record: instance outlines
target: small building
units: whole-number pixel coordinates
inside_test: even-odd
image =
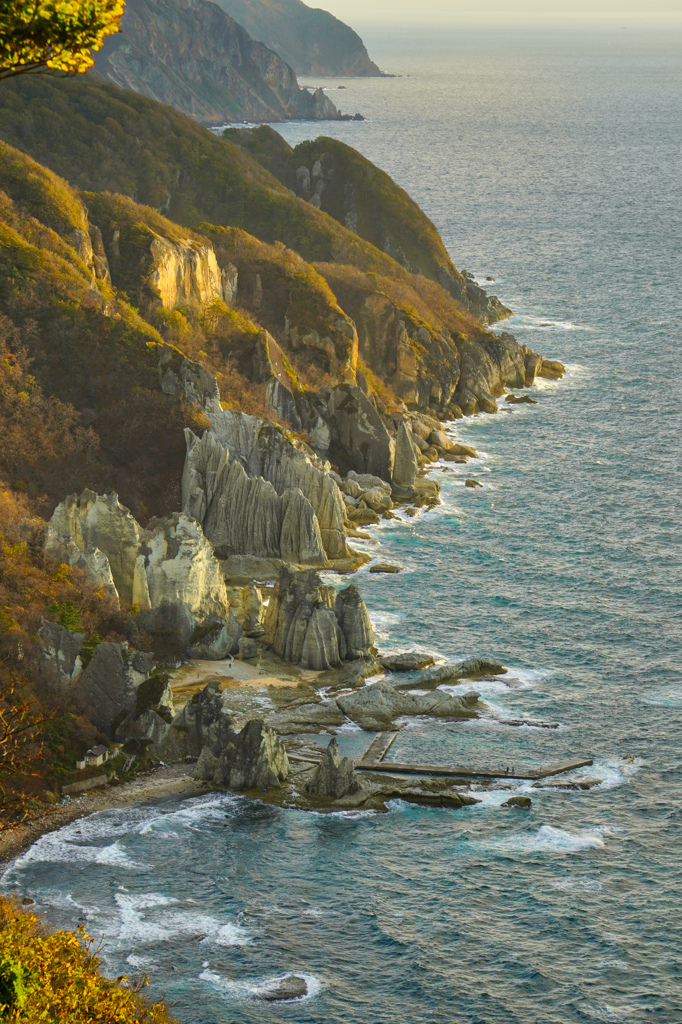
[[[83,757],[83,759],[77,760],[76,763],[76,769],[79,770],[84,770],[86,767],[86,761]]]
[[[99,766],[108,760],[109,755],[109,751],[107,747],[101,744],[89,749],[85,756],[86,765],[90,767]]]

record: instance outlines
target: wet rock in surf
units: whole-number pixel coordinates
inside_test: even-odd
[[[266,984],[257,994],[257,998],[263,1001],[269,1002],[288,1001],[302,998],[308,994],[307,982],[302,976],[289,975],[283,978],[274,979]]]
[[[526,796],[513,796],[501,805],[504,807],[526,809],[530,808],[532,805],[532,799]]]

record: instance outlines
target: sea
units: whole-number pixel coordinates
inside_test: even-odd
[[[366,121],[276,126],[292,145],[322,132],[355,147],[391,174],[434,220],[456,265],[471,272],[515,311],[503,328],[539,352],[568,366],[563,381],[538,381],[529,403],[457,422],[448,429],[481,453],[479,462],[437,468],[443,504],[414,518],[380,525],[365,545],[376,557],[405,566],[399,576],[357,574],[383,651],[418,649],[450,658],[487,656],[509,668],[500,681],[477,684],[489,717],[462,725],[414,719],[399,733],[390,758],[525,768],[585,755],[595,763],[568,777],[589,787],[570,791],[547,782],[504,784],[533,799],[530,811],[503,808],[510,788],[480,789],[477,805],[458,811],[392,802],[387,813],[303,813],[219,793],[132,809],[103,811],[44,837],[5,871],[2,887],[33,898],[55,926],[85,926],[111,975],[148,971],[151,996],[166,996],[181,1024],[569,1024],[576,1022],[679,1024],[682,1019],[682,579],[680,560],[682,488],[682,32],[640,29],[625,23],[593,30],[366,30],[370,53],[395,78],[317,81],[344,111],[364,113]],[[305,975],[309,994],[297,1002],[268,1004],[257,998],[272,978]],[[347,726],[338,736],[344,753],[359,755],[371,737]],[[484,486],[465,488],[467,475]]]

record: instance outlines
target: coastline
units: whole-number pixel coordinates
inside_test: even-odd
[[[118,786],[110,786],[96,790],[55,806],[47,808],[41,816],[0,834],[0,863],[4,866],[27,850],[44,835],[57,830],[75,820],[109,808],[134,806],[148,802],[158,802],[171,797],[189,798],[209,791],[212,787],[194,778],[194,764],[163,765],[148,774]]]

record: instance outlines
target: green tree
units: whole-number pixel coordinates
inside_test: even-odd
[[[0,80],[21,74],[40,72],[85,73],[94,63],[92,52],[101,48],[107,36],[119,31],[119,23],[124,11],[125,0],[0,0]]]

